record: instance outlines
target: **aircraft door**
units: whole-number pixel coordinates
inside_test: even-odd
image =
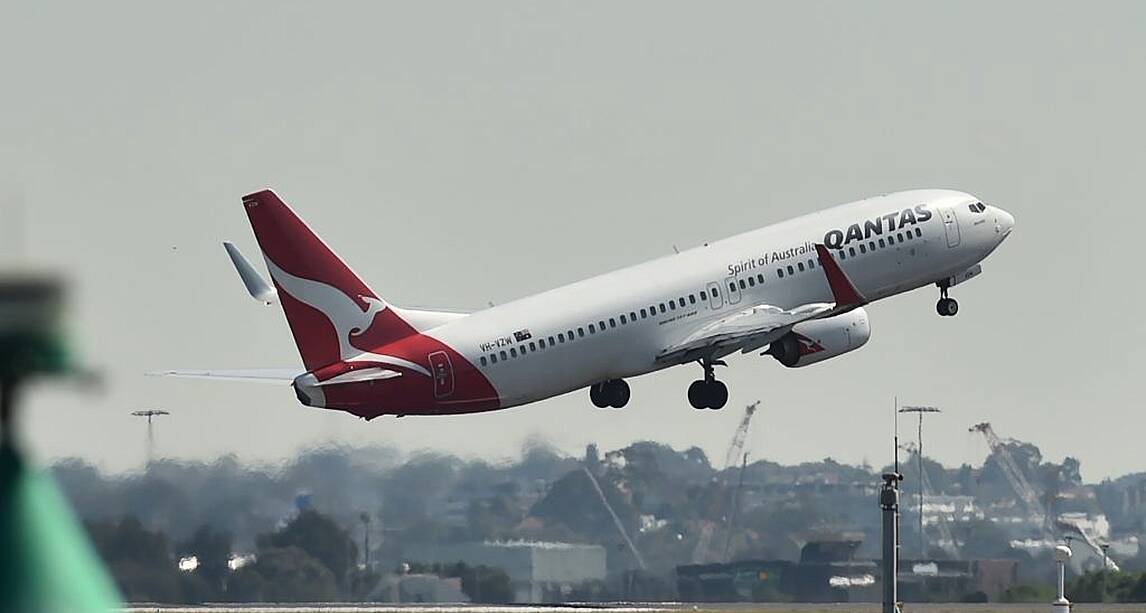
[[[940,209],[945,229],[948,247],[951,248],[957,247],[960,243],[960,231],[957,217],[954,208],[950,207],[944,207]]]
[[[450,396],[454,390],[454,375],[451,362],[448,355],[443,351],[439,351],[428,354],[428,358],[431,368],[432,375],[434,379],[434,392],[435,398],[440,399]]]
[[[710,307],[715,310],[721,308],[723,300],[720,294],[718,284],[714,282],[707,283],[707,290],[709,298]]]
[[[733,277],[727,277],[728,283],[725,287],[721,288],[726,292],[729,304],[737,304],[741,299],[741,292],[736,289],[736,285],[737,279]]]

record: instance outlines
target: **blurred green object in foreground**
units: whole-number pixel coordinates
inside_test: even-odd
[[[73,516],[67,502],[49,475],[30,469],[11,445],[0,446],[0,611],[7,613],[103,613],[117,609],[119,602],[115,587],[88,541],[87,536]]]
[[[67,349],[62,340],[63,284],[53,276],[22,274],[0,276],[0,613],[104,613],[119,607],[119,598],[112,582],[50,475],[31,469],[19,453],[14,430],[19,390],[30,377],[65,374],[71,370]]]
[[[25,275],[0,275],[0,380],[17,379],[32,375],[62,374],[70,371],[70,362],[61,331],[63,304],[63,284],[53,276]]]

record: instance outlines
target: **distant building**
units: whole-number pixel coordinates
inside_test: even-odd
[[[606,550],[598,545],[518,541],[452,544],[427,544],[406,546],[404,553],[405,560],[412,562],[451,564],[462,562],[471,566],[483,565],[503,569],[511,580],[516,602],[557,602],[576,585],[592,580],[604,580],[606,575]]]
[[[403,574],[389,576],[383,579],[370,596],[372,600],[399,603],[460,603],[469,602],[469,598],[461,591],[461,578],[444,578],[430,574]]]
[[[720,564],[678,566],[676,570],[678,595],[683,602],[706,602],[769,601],[789,598],[799,602],[878,602],[881,595],[881,572],[876,560],[856,560],[854,556],[862,541],[847,539],[811,541],[803,547],[799,563],[781,560],[751,560]],[[1017,563],[1011,560],[958,561],[902,560],[900,568],[900,595],[908,600],[939,599],[958,599],[967,594],[981,592],[994,601],[1017,581]]]
[[[923,516],[925,525],[932,526],[942,522],[950,524],[980,520],[985,519],[985,513],[976,506],[974,496],[956,495],[929,494],[924,497]],[[916,497],[908,497],[905,507],[909,513],[918,513],[918,502]]]
[[[789,598],[799,602],[870,602],[878,599],[879,568],[874,561],[854,560],[854,553],[863,541],[858,539],[823,539],[807,543],[802,549],[800,563],[781,560],[752,560],[718,564],[678,566],[676,570],[678,594],[682,601],[728,602],[745,601],[771,601]]]

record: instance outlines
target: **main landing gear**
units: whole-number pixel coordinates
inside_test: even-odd
[[[625,406],[630,398],[630,389],[627,383],[622,379],[615,379],[592,385],[590,388],[590,395],[591,401],[597,408],[606,408],[610,407],[619,409]]]
[[[948,297],[948,290],[949,286],[939,282],[940,293],[941,297],[936,306],[936,310],[940,316],[950,317],[954,316],[958,313],[959,307],[958,302],[954,299]]]
[[[688,399],[691,406],[696,409],[712,409],[717,410],[724,407],[728,399],[728,391],[725,384],[715,379],[714,372],[714,366],[727,364],[721,361],[702,358],[699,362],[704,370],[704,378],[693,382],[688,389]]]

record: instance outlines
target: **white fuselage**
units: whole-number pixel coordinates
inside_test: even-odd
[[[1014,221],[1006,212],[991,206],[972,208],[980,201],[967,193],[944,190],[917,190],[890,194],[849,203],[493,307],[423,332],[458,351],[494,385],[503,407],[523,404],[609,380],[635,376],[673,365],[656,360],[661,351],[705,324],[740,308],[764,303],[783,308],[832,300],[832,294],[812,245],[824,243],[857,290],[870,302],[951,278],[973,267],[995,249],[1010,231]]]

